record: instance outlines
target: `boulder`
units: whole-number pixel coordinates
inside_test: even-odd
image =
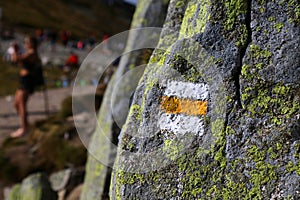
[[[22,183],[14,186],[8,196],[7,200],[17,200],[15,199],[22,200],[57,200],[57,195],[51,188],[51,186],[45,174],[37,173],[39,174],[35,174],[31,175],[22,181]]]
[[[5,200],[8,200],[21,199],[20,194],[20,189],[21,185],[19,184],[14,185],[11,189],[7,189],[5,193],[4,192],[4,196]]]
[[[64,198],[69,195],[74,189],[76,187],[83,182],[84,176],[84,171],[81,169],[77,169],[69,168],[52,174],[50,175],[49,180],[51,184],[52,189],[57,192],[62,196],[62,199],[66,199]]]
[[[122,133],[119,145],[111,189],[112,199],[299,199],[300,190],[299,151],[300,143],[299,136],[300,118],[300,52],[298,51],[300,43],[299,1],[274,1],[190,0],[172,0],[169,5],[167,16],[157,49],[153,53],[136,90],[126,122],[122,128]]]

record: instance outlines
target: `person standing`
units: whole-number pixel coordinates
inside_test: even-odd
[[[17,43],[16,42],[12,42],[7,50],[5,55],[4,56],[4,61],[8,62],[13,64],[12,59],[13,55],[16,54],[20,54],[20,49]]]
[[[66,47],[68,43],[69,37],[69,35],[67,31],[65,30],[64,29],[61,33],[61,40],[64,47]]]
[[[38,46],[38,42],[36,38],[31,36],[26,36],[24,41],[25,53],[20,55],[14,54],[12,58],[14,62],[17,62],[20,67],[19,75],[20,81],[20,88],[16,91],[14,105],[19,116],[21,120],[21,128],[12,133],[11,136],[12,138],[19,137],[25,135],[28,130],[28,121],[27,104],[29,97],[34,91],[35,86],[34,77],[35,69],[37,66],[41,66],[41,61],[38,54],[37,50]]]
[[[56,48],[57,32],[56,30],[51,30],[49,34],[50,44],[50,50],[53,52],[55,52]]]

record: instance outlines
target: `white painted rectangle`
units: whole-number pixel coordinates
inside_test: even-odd
[[[178,136],[181,136],[187,133],[192,133],[201,136],[204,134],[204,126],[203,119],[202,119],[197,116],[190,116],[179,114],[175,114],[177,115],[172,114],[163,113],[160,117],[158,124],[161,130],[164,130],[171,131]]]
[[[204,83],[194,83],[188,82],[172,81],[168,81],[167,84],[167,86],[165,90],[164,95],[169,96],[176,96],[182,98],[192,99],[197,100],[207,100],[208,98],[208,85]]]

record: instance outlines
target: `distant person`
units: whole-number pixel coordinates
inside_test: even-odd
[[[19,55],[15,53],[13,56],[13,61],[17,62],[20,66],[20,70],[19,74],[20,78],[20,88],[16,91],[14,104],[18,114],[21,120],[21,128],[11,134],[11,137],[18,137],[22,136],[26,134],[28,130],[28,124],[27,103],[30,95],[34,92],[35,86],[35,79],[34,74],[37,66],[41,66],[41,61],[38,54],[37,50],[38,46],[38,42],[36,38],[30,36],[26,36],[24,43],[25,50],[26,50],[24,54]]]
[[[42,42],[44,39],[44,34],[42,29],[39,28],[35,30],[36,37],[39,42]]]
[[[44,29],[43,32],[43,39],[44,41],[48,41],[50,36],[50,30],[48,29]]]
[[[64,47],[66,47],[68,43],[69,39],[69,33],[65,30],[64,29],[61,33],[61,40]]]
[[[102,42],[107,42],[108,38],[109,40],[109,35],[108,34],[104,34],[102,38]]]
[[[79,59],[77,54],[76,54],[72,51],[71,50],[70,54],[65,63],[65,67],[66,66],[73,68],[78,68],[79,64]]]
[[[13,28],[2,28],[1,31],[1,35],[2,39],[6,40],[10,40],[15,38],[15,32]]]
[[[94,44],[95,46],[96,40],[95,33],[91,33],[89,36],[88,41],[89,47],[90,49],[93,48]]]
[[[13,58],[14,54],[20,54],[20,49],[19,45],[15,42],[12,42],[8,48],[5,55],[4,56],[4,61],[8,62],[13,63]]]
[[[85,45],[83,41],[79,40],[77,43],[77,49],[82,50],[84,49]]]
[[[57,36],[57,32],[55,30],[51,30],[49,33],[50,46],[50,50],[53,51],[57,50],[56,49],[56,44]]]
[[[62,68],[62,72],[63,72],[61,79],[62,81],[62,85],[63,87],[67,87],[71,81],[74,77],[74,70],[71,69],[77,69],[79,66],[79,60],[78,55],[71,51],[69,56],[66,60]]]
[[[108,43],[109,35],[108,34],[104,34],[102,38],[102,42],[104,53],[110,53]]]

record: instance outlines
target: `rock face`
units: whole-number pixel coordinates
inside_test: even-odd
[[[291,0],[273,1],[251,0],[244,1],[222,0],[172,0],[169,5],[166,19],[157,48],[153,53],[136,90],[126,123],[123,127],[113,177],[111,194],[113,199],[300,199],[300,194],[300,53],[299,49],[300,21],[299,2]]]
[[[98,121],[99,127],[95,132],[91,140],[89,147],[89,156],[86,168],[86,175],[81,196],[81,200],[107,199],[109,191],[111,175],[111,166],[113,166],[116,154],[116,146],[118,142],[118,136],[127,116],[130,100],[131,93],[133,93],[142,74],[145,67],[141,67],[136,70],[134,68],[141,65],[146,64],[151,54],[148,51],[130,52],[148,44],[143,45],[138,38],[143,36],[143,33],[139,32],[129,32],[127,44],[125,50],[124,56],[121,58],[119,67],[113,76],[106,90],[105,96],[102,102]],[[155,0],[141,0],[138,4],[133,20],[131,29],[146,27],[161,27],[163,24],[168,4],[168,0],[161,1]],[[159,33],[155,32],[147,36],[159,37]],[[132,68],[133,73],[129,73],[124,76],[124,74]],[[152,43],[152,48],[156,47],[156,43]],[[111,107],[115,108],[112,111]],[[112,141],[111,143],[106,141]],[[136,33],[141,33],[140,35]]]
[[[22,183],[13,187],[12,190],[9,195],[8,200],[57,200],[57,195],[51,188],[51,186],[47,178],[44,174],[35,174],[28,177],[22,181]]]

